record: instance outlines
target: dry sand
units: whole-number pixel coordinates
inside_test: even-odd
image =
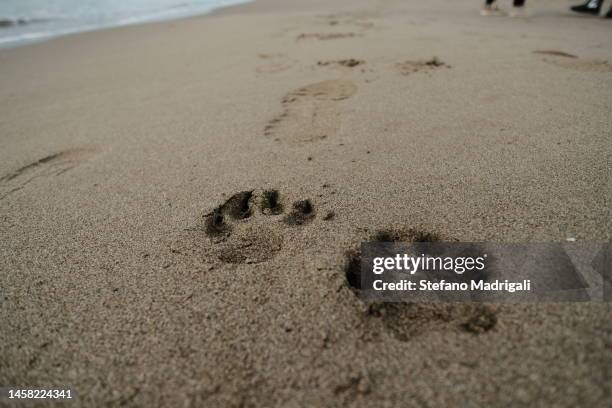
[[[529,19],[483,18],[478,15],[479,1],[262,0],[202,17],[76,35],[0,52],[0,385],[72,386],[80,396],[71,406],[224,406],[299,407],[347,406],[380,407],[433,406],[611,406],[612,322],[609,304],[478,305],[366,307],[348,288],[343,268],[346,252],[381,229],[416,229],[463,241],[609,241],[611,189],[612,24],[607,20],[569,15],[566,1],[534,1]],[[463,324],[484,313],[496,322],[477,331]],[[217,207],[225,222],[217,225],[209,218]],[[249,209],[244,196],[230,197],[242,191],[252,192]],[[292,202],[308,199],[311,205],[293,209]]]

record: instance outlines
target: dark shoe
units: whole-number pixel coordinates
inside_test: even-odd
[[[587,0],[584,4],[571,7],[571,10],[575,12],[597,15],[599,14],[603,1],[601,0]]]
[[[608,12],[605,16],[605,18],[607,18],[612,19],[612,6],[611,6],[609,11]]]

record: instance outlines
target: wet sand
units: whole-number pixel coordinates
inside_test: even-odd
[[[0,386],[71,386],[79,394],[74,406],[353,406],[357,407],[454,406],[609,406],[611,402],[612,326],[610,304],[470,305],[364,305],[346,280],[347,254],[383,229],[434,235],[447,240],[513,242],[610,241],[610,162],[612,94],[612,26],[607,20],[569,15],[564,2],[536,1],[527,19],[480,18],[477,1],[296,1],[263,0],[196,18],[86,33],[0,52]]]

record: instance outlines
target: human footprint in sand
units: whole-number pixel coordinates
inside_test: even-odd
[[[481,11],[481,15],[486,16],[504,16],[508,15],[508,13],[498,7],[497,0],[486,0],[483,8]],[[524,10],[525,8],[525,0],[513,0],[513,10],[509,14],[511,17],[524,16],[525,14]]]

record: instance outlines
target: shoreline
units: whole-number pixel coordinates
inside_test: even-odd
[[[199,18],[218,13],[230,13],[229,9],[236,7],[244,6],[258,0],[233,0],[235,4],[225,5],[221,5],[208,10],[198,11],[191,11],[185,10],[181,12],[174,9],[169,9],[140,16],[128,17],[118,21],[99,24],[87,24],[77,27],[61,29],[54,31],[31,32],[5,38],[0,37],[0,50],[17,48],[33,44],[37,44],[63,37],[75,35],[102,31],[120,28],[160,23],[165,23],[194,18]],[[17,19],[14,26],[37,24],[38,20]],[[42,22],[52,21],[54,20],[42,20]],[[10,27],[0,29],[10,29]]]

